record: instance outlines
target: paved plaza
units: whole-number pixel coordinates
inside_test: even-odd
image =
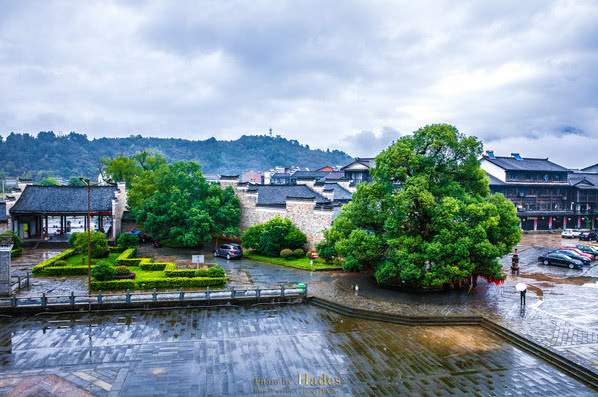
[[[88,316],[56,315],[3,321],[0,327],[0,394],[10,396],[44,395],[105,396],[120,395],[133,396],[176,395],[210,396],[273,395],[426,395],[435,396],[468,395],[476,396],[501,395],[588,396],[593,393],[583,385],[540,360],[516,348],[478,327],[412,327],[347,318],[309,305],[272,306],[158,311],[94,315],[90,326]],[[308,385],[319,380],[321,385]]]
[[[33,385],[53,384],[60,390],[89,385],[77,393],[107,394],[134,394],[148,386],[136,376],[137,372],[160,380],[155,386],[156,394],[171,387],[182,394],[217,395],[237,392],[250,393],[240,385],[255,376],[293,376],[306,368],[326,374],[342,373],[347,378],[336,394],[415,394],[462,395],[459,384],[472,395],[515,395],[533,391],[547,395],[585,395],[581,386],[545,363],[526,354],[476,327],[410,328],[340,317],[308,306],[290,308],[262,309],[242,309],[143,314],[130,316],[99,316],[95,319],[90,343],[85,319],[18,320],[12,327],[23,331],[12,342],[13,353],[2,358],[2,390],[18,390]],[[484,316],[598,373],[598,267],[595,263],[579,271],[537,264],[537,256],[552,247],[576,243],[553,235],[526,235],[519,246],[521,273],[510,276],[510,257],[501,258],[509,277],[501,286],[481,282],[475,290],[444,293],[416,294],[378,288],[371,275],[339,272],[309,272],[245,260],[235,261],[207,258],[225,267],[231,285],[237,287],[271,286],[283,283],[306,282],[311,295],[353,307],[412,316]],[[495,346],[483,355],[457,344],[451,355],[475,357],[481,361],[472,374],[451,375],[448,379],[461,379],[455,383],[440,376],[450,364],[439,359],[423,358],[436,353],[428,346],[417,347],[423,334],[451,335],[447,339],[470,338],[474,345]],[[21,291],[20,295],[67,294],[72,290],[86,292],[85,277],[78,278],[34,279],[32,290]],[[146,248],[142,248],[143,255],[161,260],[188,261],[193,251]],[[46,250],[33,250],[12,265],[17,272],[24,272],[33,264],[53,253]],[[337,344],[353,354],[332,362],[306,347],[310,342],[323,351],[338,353]],[[514,284],[525,281],[529,286],[526,307],[522,310]],[[411,368],[424,368],[426,376],[418,377],[401,366],[406,357],[412,357],[416,363],[404,364]],[[202,370],[209,375],[201,380],[187,380]],[[241,358],[253,363],[248,369],[238,362]],[[493,371],[493,359],[501,363],[500,371]],[[222,373],[234,371],[237,381]],[[353,324],[349,332],[338,324]],[[401,384],[390,373],[399,373]],[[355,362],[353,367],[343,367],[348,361]],[[437,365],[428,368],[420,360]],[[359,285],[359,294],[354,293],[354,285]],[[94,359],[85,358],[91,350]],[[312,357],[318,365],[309,365]],[[369,340],[375,334],[381,339]],[[386,379],[376,383],[373,378]]]

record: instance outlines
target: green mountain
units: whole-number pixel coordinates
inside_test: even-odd
[[[11,133],[5,139],[0,135],[0,172],[10,176],[22,176],[37,179],[47,176],[54,176],[67,178],[71,176],[86,176],[96,178],[100,168],[100,159],[121,154],[129,155],[144,150],[159,151],[170,160],[194,160],[200,162],[205,174],[238,174],[248,170],[264,170],[277,166],[295,166],[315,168],[327,165],[344,165],[352,159],[346,153],[336,150],[313,150],[295,140],[291,140],[278,136],[243,136],[236,140],[222,141],[212,138],[205,140],[190,140],[184,139],[143,137],[139,135],[122,138],[102,138],[89,140],[86,135],[73,132],[67,135],[57,135],[52,132],[41,132],[36,136],[28,134]]]

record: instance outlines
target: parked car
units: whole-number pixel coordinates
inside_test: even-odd
[[[562,254],[571,258],[579,261],[583,264],[585,265],[589,265],[591,263],[590,259],[584,256],[582,256],[571,250],[560,249],[552,252]]]
[[[564,229],[561,234],[561,237],[564,238],[578,238],[581,233],[581,231],[577,229]]]
[[[552,265],[569,267],[571,269],[580,269],[584,266],[580,260],[574,259],[562,253],[556,252],[551,252],[547,254],[539,257],[538,260],[541,263],[545,265]]]
[[[574,246],[561,246],[560,249],[572,251],[579,255],[587,258],[591,260],[594,260],[594,255],[589,253],[586,253]]]
[[[598,258],[598,248],[593,247],[588,245],[581,244],[577,244],[576,247],[578,249],[583,252],[588,254],[592,254],[594,257],[594,259]]]
[[[242,256],[242,249],[241,245],[234,243],[228,243],[220,245],[215,251],[214,254],[215,257],[222,257],[228,260],[233,259],[240,259]]]
[[[597,233],[594,231],[583,231],[585,232],[581,232],[579,236],[579,240],[590,241],[594,240],[594,241],[598,240],[598,233]]]

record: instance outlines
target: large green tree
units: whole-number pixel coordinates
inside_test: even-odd
[[[417,286],[443,286],[457,283],[470,276],[481,275],[491,279],[499,279],[503,277],[497,258],[508,253],[519,240],[521,234],[515,207],[502,194],[490,194],[487,178],[479,163],[483,145],[476,138],[463,135],[453,126],[441,124],[427,126],[400,138],[376,157],[371,183],[359,185],[352,201],[344,207],[330,229],[325,232],[326,244],[334,247],[336,254],[344,258],[345,270],[372,268],[379,284]]]
[[[162,154],[145,151],[141,151],[132,156],[128,156],[120,155],[113,158],[106,158],[102,159],[103,171],[112,181],[117,182],[124,181],[129,187],[132,183],[134,178],[138,177],[147,172],[154,171],[166,163],[166,159]]]
[[[239,202],[232,188],[222,189],[219,185],[208,183],[202,173],[198,163],[190,162],[175,162],[171,164],[162,163],[133,178],[129,192],[129,205],[138,222],[143,224],[145,231],[154,237],[175,246],[186,247],[194,247],[206,242],[217,236],[239,236],[240,207]]]

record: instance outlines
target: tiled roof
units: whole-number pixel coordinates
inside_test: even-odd
[[[598,163],[593,165],[592,165],[588,167],[581,169],[581,171],[585,172],[598,173]]]
[[[520,161],[512,157],[502,157],[496,156],[494,159],[484,155],[484,159],[506,170],[517,171],[568,171],[568,169],[552,162],[547,159],[533,158],[522,158]]]
[[[28,185],[24,190],[20,197],[10,211],[15,214],[24,213],[87,213],[87,188],[76,186],[44,186]],[[91,189],[91,208],[93,212],[111,212],[114,193],[118,190],[116,186],[93,186]]]
[[[299,170],[301,171],[297,171],[292,174],[292,178],[297,179],[318,179],[324,177],[332,172],[328,171],[303,171]]]
[[[568,180],[570,185],[580,187],[585,185],[585,187],[598,189],[598,173],[576,172],[569,174]],[[587,183],[581,182],[585,180]]]
[[[355,160],[341,168],[341,170],[343,170],[353,164],[358,163],[359,163],[369,168],[371,168],[375,166],[375,158],[355,158]]]
[[[324,186],[324,191],[327,192],[333,191],[333,201],[339,201],[343,202],[350,201],[352,197],[352,193],[341,186],[337,183],[326,183]]]
[[[8,217],[8,215],[6,211],[6,202],[0,202],[0,222],[7,221]]]
[[[328,204],[331,202],[320,194],[314,191],[307,186],[303,185],[254,185],[249,188],[248,191],[257,192],[258,196],[257,205],[272,206],[282,206],[286,204],[287,198],[310,199],[315,199],[316,204]]]

